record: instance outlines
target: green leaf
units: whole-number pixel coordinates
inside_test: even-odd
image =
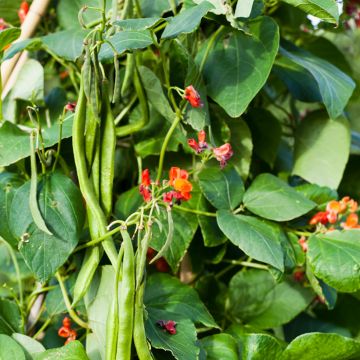
[[[89,290],[85,297],[85,303],[89,324],[92,330],[92,332],[97,343],[97,351],[101,354],[101,358],[105,359],[106,329],[106,323],[108,312],[111,306],[114,293],[115,272],[112,266],[106,265],[108,266],[102,266],[97,272]]]
[[[284,270],[284,257],[281,245],[278,236],[278,229],[270,223],[266,223],[254,217],[242,215],[235,215],[226,210],[220,210],[217,214],[217,221],[220,228],[230,241],[241,249],[247,255],[256,260],[264,262],[273,266],[282,271]]]
[[[310,333],[301,335],[296,338],[288,345],[283,354],[282,360],[311,360],[315,359],[320,360],[329,360],[354,359],[360,357],[360,342],[337,334]]]
[[[295,158],[294,167],[292,173],[300,176],[309,182],[316,183],[321,186],[326,186],[336,189],[339,185],[349,156],[350,144],[350,134],[348,122],[345,118],[341,117],[335,120],[329,119],[326,113],[322,112],[314,112],[302,120],[297,130],[295,138]]]
[[[172,245],[165,253],[164,257],[174,272],[176,271],[180,262],[184,256],[189,246],[198,226],[197,217],[190,213],[184,212],[180,210],[173,209],[172,213],[174,224],[174,231]],[[162,248],[167,238],[168,230],[166,210],[161,210],[160,214],[158,218],[163,226],[161,230],[158,223],[154,223],[153,228],[153,234],[150,246],[158,251]],[[183,204],[180,206],[190,206],[187,204]]]
[[[20,344],[24,351],[27,359],[32,360],[32,356],[44,352],[45,350],[44,346],[41,343],[30,337],[19,333],[14,333],[13,332],[12,337],[18,344]]]
[[[6,120],[0,130],[0,166],[4,167],[16,162],[19,160],[30,156],[29,133],[22,131],[18,126]],[[47,148],[52,146],[58,142],[59,136],[59,125],[55,123],[52,127],[43,129],[44,146]],[[73,119],[73,115],[66,117],[63,124],[62,139],[71,137]]]
[[[191,33],[196,30],[200,23],[202,18],[206,15],[208,11],[214,8],[212,4],[207,1],[205,1],[198,5],[182,11],[180,14],[171,19],[169,24],[165,29],[161,37],[163,39],[172,38],[176,37],[181,34],[185,33],[186,34]]]
[[[30,38],[32,39],[27,39],[13,43],[5,52],[4,55],[3,60],[7,60],[11,58],[16,54],[26,49],[30,51],[33,50],[38,49],[41,47],[42,43],[41,39],[37,38]]]
[[[153,40],[151,34],[149,30],[133,31],[123,31],[115,33],[113,36],[107,39],[112,45],[115,49],[118,54],[121,54],[126,51],[146,48],[147,47],[153,44]],[[105,43],[101,48],[99,55],[99,58],[101,61],[106,60],[112,60],[114,56],[114,52],[112,48],[109,44]]]
[[[333,23],[337,24],[339,19],[339,12],[336,1],[332,0],[281,0],[301,10],[316,17],[317,17],[326,22]]]
[[[27,264],[40,281],[47,281],[66,260],[78,243],[80,233],[82,229],[85,217],[85,213],[82,201],[81,193],[71,180],[64,175],[59,173],[54,173],[43,178],[39,184],[39,190],[38,199],[41,213],[46,224],[49,228],[53,235],[49,235],[37,228],[33,221],[29,207],[30,182],[27,182],[16,191],[10,213],[10,227],[15,236],[20,239],[26,232],[27,240],[21,244],[20,251],[24,258]]]
[[[113,24],[118,26],[124,30],[138,30],[136,31],[148,29],[153,27],[166,20],[158,17],[153,17],[151,18],[127,19],[120,20],[114,21],[114,23]]]
[[[148,100],[153,107],[167,120],[172,123],[175,118],[175,114],[172,109],[166,97],[165,97],[161,83],[158,77],[148,68],[144,66],[139,67],[139,71],[141,78]]]
[[[241,177],[232,166],[227,166],[223,169],[216,167],[211,167],[203,169],[198,175],[200,188],[202,192],[212,205],[218,209],[234,209],[242,200],[244,192],[244,186]]]
[[[272,291],[276,284],[275,280],[272,275],[268,271],[256,269],[249,269],[246,271],[240,271],[231,278],[229,285],[229,310],[235,319],[246,322],[253,317],[255,317],[261,313],[270,306],[272,299],[266,296],[268,293]]]
[[[144,18],[145,17],[157,17],[161,16],[166,12],[170,10],[171,10],[171,6],[168,0],[159,0],[153,1],[143,0],[139,0],[139,3],[141,8],[141,12]],[[180,1],[179,0],[175,0],[175,4],[179,5]]]
[[[275,67],[274,65],[273,71],[285,84],[294,98],[301,101],[306,102],[321,102],[322,98],[320,93],[318,84],[315,78],[304,68],[296,64],[290,60],[286,58],[281,58],[276,60]]]
[[[315,292],[326,305],[330,311],[331,310],[335,307],[335,306],[337,298],[337,294],[336,290],[326,284],[321,280],[317,278],[316,277],[313,273],[310,266],[306,266],[306,276],[310,283],[310,284]]]
[[[245,115],[248,120],[247,123],[251,131],[254,145],[254,151],[258,156],[272,167],[276,159],[281,139],[282,132],[280,123],[277,118],[274,117],[271,112],[260,108],[253,108]]]
[[[158,309],[151,309],[148,313],[148,317],[145,323],[145,328],[146,334],[151,344],[155,348],[170,351],[176,360],[197,360],[200,350],[197,344],[196,330],[194,324],[189,320],[178,314]],[[172,335],[168,333],[157,325],[157,321],[161,320],[167,321],[172,320],[176,322],[176,334]]]
[[[16,303],[6,299],[0,299],[0,334],[4,334],[9,335],[16,332],[23,332],[23,323],[21,313],[19,307]],[[1,345],[0,348],[1,351]]]
[[[11,360],[9,359],[18,360],[26,360],[25,355],[20,345],[14,340],[9,336],[0,334],[0,360]]]
[[[23,184],[24,180],[17,174],[4,172],[0,174],[0,217],[2,220],[0,223],[0,236],[10,244],[14,247],[16,246],[18,241],[11,232],[9,225],[9,218],[10,210],[13,198],[16,190]]]
[[[283,349],[278,340],[274,337],[267,334],[246,334],[242,336],[242,359],[261,360],[267,360],[280,359],[283,352]]]
[[[72,341],[64,346],[59,348],[47,350],[40,354],[34,356],[34,360],[56,360],[60,359],[83,360],[89,360],[89,359],[82,345],[79,341]]]
[[[6,28],[8,29],[1,30],[0,33],[0,54],[1,54],[5,47],[10,44],[14,41],[19,37],[21,33],[21,29],[19,28]]]
[[[204,74],[209,96],[214,100],[232,117],[238,117],[244,112],[249,104],[265,83],[268,77],[276,55],[278,50],[279,40],[278,26],[270,17],[263,17],[250,23],[250,30],[253,36],[246,35],[241,32],[237,32],[233,33],[227,43],[226,48],[223,42],[219,41],[205,63]]]
[[[200,350],[197,346],[196,341],[196,333],[194,324],[202,324],[208,328],[218,327],[209,312],[200,300],[195,290],[188,286],[180,282],[177,278],[164,274],[157,273],[150,276],[146,284],[144,301],[148,315],[145,325],[147,336],[154,347],[170,351],[178,360],[196,359]],[[157,324],[157,320],[173,320],[177,322],[176,326],[177,334],[172,336],[160,328]]]
[[[74,61],[81,55],[83,47],[83,41],[85,37],[88,33],[88,31],[81,29],[72,29],[70,30],[66,30],[53,33],[40,38],[47,49],[59,56],[67,60]],[[62,3],[63,1],[59,2]]]
[[[201,230],[202,236],[204,241],[204,245],[208,247],[214,247],[222,244],[226,242],[227,240],[225,236],[220,229],[213,217],[198,215],[198,220]],[[212,209],[205,197],[202,194],[199,199],[197,210],[208,212],[212,212]]]
[[[14,85],[11,92],[11,97],[14,99],[18,99],[35,102],[43,102],[44,98],[44,70],[41,64],[37,61],[33,59],[28,59],[22,67]]]
[[[58,2],[57,11],[56,10],[58,22],[62,28],[75,30],[75,28],[79,28],[80,24],[78,18],[78,14],[80,10],[83,6],[95,7],[99,7],[99,0],[62,0]],[[83,12],[83,19],[86,24],[101,19],[101,15],[100,12],[92,9],[88,9]],[[110,10],[112,2],[110,1],[106,1],[106,11]]]
[[[360,289],[360,267],[359,263],[360,253],[360,231],[355,229],[344,231],[334,231],[323,234],[319,233],[310,237],[308,241],[308,245],[307,260],[315,275],[334,288],[339,291],[346,292],[354,292]]]
[[[201,344],[206,353],[206,360],[218,360],[220,359],[225,360],[235,360],[239,359],[238,349],[238,345],[235,339],[231,335],[224,333],[213,335],[201,339]]]
[[[314,184],[302,184],[304,185],[297,186],[295,189],[306,197],[310,200],[313,201],[319,205],[325,204],[326,203],[332,200],[336,200],[338,196],[337,192],[329,187],[321,186]]]
[[[298,65],[306,69],[314,78],[317,82],[322,99],[330,117],[334,119],[341,115],[355,88],[355,82],[347,75],[330,63],[307,52],[292,46],[289,50],[282,48],[280,49],[280,53],[291,60]],[[334,3],[334,6],[337,7],[336,3],[331,0],[328,0]]]
[[[300,313],[305,310],[312,300],[313,300],[314,296],[313,292],[309,289],[303,287],[297,283],[286,281],[276,285],[263,299],[266,302],[270,301],[270,305],[262,312],[260,314],[249,319],[248,323],[259,328],[264,329],[276,327],[287,323],[294,318]]]
[[[154,273],[148,277],[146,285],[144,300],[147,311],[150,313],[156,309],[173,313],[184,319],[189,319],[194,323],[203,325],[210,328],[219,328],[205,306],[201,301],[196,291],[191,287],[180,282],[180,280],[167,274],[161,273]]]
[[[257,215],[258,215],[267,219],[278,221],[286,221],[291,220],[305,214],[315,207],[317,205],[305,197],[294,189],[278,178],[270,174],[262,174],[257,176],[245,193],[243,201],[246,208]]]

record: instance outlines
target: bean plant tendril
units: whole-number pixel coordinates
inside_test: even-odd
[[[81,360],[149,360],[262,359],[266,360],[317,359],[360,359],[360,286],[359,157],[360,139],[359,106],[360,2],[351,0],[338,4],[331,0],[287,1],[269,0],[248,1],[232,0],[32,0],[0,2],[0,360],[76,359]]]

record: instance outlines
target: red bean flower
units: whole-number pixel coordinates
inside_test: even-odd
[[[75,330],[71,329],[71,322],[70,318],[66,317],[65,317],[62,322],[62,327],[58,330],[58,334],[60,337],[67,338],[65,344],[67,344],[72,341],[76,340],[77,336],[77,332]]]
[[[198,142],[194,139],[192,138],[188,139],[188,144],[195,152],[200,153],[204,151],[204,150],[208,148],[208,145],[205,140],[206,140],[206,134],[204,130],[201,130],[198,134]]]
[[[6,29],[8,27],[4,19],[2,18],[0,18],[0,31]]]
[[[226,164],[229,159],[233,156],[233,151],[231,145],[232,144],[226,143],[221,146],[217,148],[213,148],[213,152],[216,158],[220,163],[221,168],[223,168]]]
[[[68,102],[65,106],[65,108],[66,110],[71,112],[75,112],[76,106],[76,102]]]
[[[141,183],[139,187],[139,191],[140,193],[143,197],[145,202],[149,202],[151,199],[151,192],[150,188],[151,182],[149,169],[145,169],[142,173],[142,177]]]
[[[18,11],[18,16],[20,20],[21,23],[23,23],[29,10],[29,3],[28,5],[27,1],[23,1],[20,5],[20,7]]]
[[[161,327],[162,329],[166,330],[169,334],[174,335],[176,334],[176,328],[175,328],[177,324],[175,321],[171,320],[166,321],[164,320],[159,320],[158,322],[157,320],[157,325]]]
[[[185,87],[184,99],[185,98],[189,102],[192,107],[197,108],[202,107],[203,105],[203,103],[201,101],[200,95],[195,89],[192,85]]]

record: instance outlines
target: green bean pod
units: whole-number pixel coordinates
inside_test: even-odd
[[[107,231],[106,227],[107,225],[106,218],[98,202],[92,183],[88,177],[85,154],[85,136],[84,136],[86,117],[86,98],[83,86],[81,83],[80,91],[73,123],[73,149],[74,157],[80,188],[86,202],[87,206],[93,217],[93,222],[96,227],[98,234],[101,236],[105,235]],[[111,237],[110,236],[107,240],[103,241],[102,245],[114,267],[116,266],[117,252]]]
[[[101,149],[100,182],[101,204],[106,217],[110,215],[112,210],[113,186],[114,174],[115,152],[116,140],[114,120],[112,113],[109,99],[108,84],[108,80],[103,80],[103,95],[102,104],[103,102],[102,111],[102,120]]]
[[[141,286],[137,289],[136,293],[135,306],[134,327],[133,334],[134,342],[137,354],[139,360],[153,360],[153,357],[150,351],[149,343],[148,343],[145,332],[144,319],[144,313],[145,311],[143,303],[144,290],[145,286],[145,282],[142,282]]]
[[[131,356],[131,349],[133,332],[134,318],[135,287],[135,275],[134,252],[130,236],[126,230],[120,230],[123,240],[124,251],[122,271],[122,276],[119,305],[119,325],[116,360],[130,360]]]
[[[100,136],[99,132],[97,132],[95,142],[94,151],[93,162],[91,168],[91,178],[96,196],[97,196],[97,199],[100,199],[100,180],[101,176],[100,163]]]
[[[119,102],[120,98],[120,93],[121,87],[120,89],[121,82],[120,71],[120,67],[119,60],[117,55],[114,55],[114,60],[115,78],[113,90],[112,103],[114,103]]]
[[[81,71],[81,77],[84,88],[84,90],[87,100],[90,101],[91,85],[91,60],[90,51],[88,46],[85,46],[85,51],[84,62]]]
[[[85,134],[85,151],[88,168],[91,168],[94,156],[95,144],[99,126],[98,125],[98,121],[95,116],[92,107],[87,107],[86,125]]]
[[[124,96],[130,87],[132,82],[135,69],[135,55],[132,53],[128,53],[127,56],[125,71],[124,80],[121,89],[121,95]]]
[[[97,247],[90,248],[86,250],[84,259],[79,273],[76,280],[74,287],[74,294],[73,298],[72,307],[74,307],[85,295],[90,285],[101,258],[101,254],[99,246],[95,246]]]

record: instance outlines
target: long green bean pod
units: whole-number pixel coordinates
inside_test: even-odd
[[[106,325],[106,343],[105,350],[106,348],[105,360],[112,360],[116,359],[117,345],[118,334],[119,324],[119,292],[118,292],[120,276],[120,272],[122,263],[122,259],[124,252],[123,242],[119,252],[117,263],[117,266],[115,275],[114,294],[113,300],[110,308],[108,313]]]
[[[87,107],[86,125],[85,134],[85,149],[86,157],[88,168],[91,168],[94,156],[94,152],[96,139],[96,136],[99,130],[99,126],[98,121],[93,111],[92,107]]]
[[[73,143],[73,150],[75,163],[79,181],[80,188],[89,209],[94,218],[100,236],[105,235],[107,231],[106,228],[107,224],[105,216],[98,202],[92,182],[88,177],[85,154],[85,139],[84,135],[86,116],[86,98],[82,84],[81,83],[79,97],[74,118],[73,129],[73,135],[72,139]],[[116,266],[117,252],[111,237],[101,243],[102,244],[110,260],[114,267]]]
[[[108,81],[103,79],[102,90],[103,95],[102,102],[102,122],[101,147],[100,184],[101,204],[107,218],[111,213],[112,209],[113,186],[114,174],[115,152],[116,140],[114,120],[111,109],[108,88]]]
[[[128,53],[127,55],[125,71],[124,80],[121,89],[121,95],[124,96],[130,87],[132,82],[135,69],[135,55],[132,53]]]
[[[119,325],[116,360],[130,360],[134,320],[135,285],[135,266],[133,246],[130,236],[126,230],[121,229],[120,231],[123,239],[124,253],[123,259],[121,287],[119,305]]]
[[[142,283],[136,292],[135,305],[134,326],[134,330],[133,337],[136,350],[139,360],[153,360],[153,358],[150,351],[149,344],[147,340],[145,332],[144,319],[144,313],[145,311],[143,303],[144,290],[145,286],[145,282]]]

